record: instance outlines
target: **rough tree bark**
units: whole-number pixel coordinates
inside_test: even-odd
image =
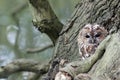
[[[89,74],[91,79],[94,80],[120,80],[120,49],[120,34],[119,30],[120,26],[120,0],[80,0],[80,2],[78,3],[72,16],[68,22],[66,26],[65,24],[59,36],[55,46],[55,55],[53,59],[51,60],[58,60],[58,62],[62,59],[66,60],[68,61],[68,65],[67,63],[66,66],[60,69],[61,70],[68,72],[72,77],[77,77],[75,76],[81,73],[85,73]],[[80,61],[79,58],[77,42],[77,36],[81,28],[88,23],[97,23],[104,26],[109,32],[109,36],[104,40],[98,48],[93,56],[89,58],[84,61]],[[50,76],[54,76],[55,71],[50,70],[48,76],[51,78]],[[76,69],[74,71],[73,69],[71,66],[71,65],[76,67]],[[52,68],[56,68],[59,65],[57,65]],[[35,0],[38,1],[43,1],[41,0]],[[34,3],[35,5],[38,3]],[[33,7],[35,8],[34,4]],[[33,4],[32,1],[31,4]],[[31,1],[33,0],[29,0]],[[56,69],[52,69],[54,70]],[[36,9],[37,11],[37,8]]]
[[[51,61],[50,62],[50,66],[48,71],[48,65],[47,65],[40,67],[41,65],[40,64],[35,62],[36,63],[31,64],[30,61],[27,61],[28,65],[25,66],[18,66],[19,64],[18,62],[20,62],[21,65],[25,65],[24,61],[19,61],[19,59],[17,63],[16,62],[11,63],[6,66],[2,67],[0,67],[0,77],[7,77],[11,74],[18,71],[31,71],[37,73],[39,76],[48,72],[46,78],[43,79],[51,80],[53,79],[55,75],[59,68],[59,63],[62,59],[67,60],[67,62],[60,70],[64,71],[68,73],[74,78],[78,80],[82,80],[86,77],[86,79],[85,80],[90,80],[88,79],[95,80],[120,80],[120,29],[120,0],[80,0],[80,2],[76,5],[75,10],[72,15],[72,16],[66,25],[61,24],[52,10],[47,0],[29,0],[30,5],[32,9],[34,15],[33,24],[41,31],[48,34],[48,35],[51,39],[55,45],[55,54]],[[97,23],[104,26],[109,32],[109,35],[101,43],[98,47],[94,55],[90,57],[83,61],[80,60],[79,55],[77,43],[77,37],[80,30],[86,23]],[[81,75],[82,73],[89,75],[89,79],[88,76],[82,76],[81,77],[83,78],[79,79],[78,79],[77,74]],[[38,67],[33,70],[34,71],[31,70],[35,65]],[[32,65],[29,69],[25,68],[29,66],[30,65],[28,64]],[[33,77],[33,78],[29,80],[38,80]],[[7,72],[9,73],[5,76],[3,75]],[[45,72],[41,74],[41,70]],[[63,30],[62,28],[63,25]],[[15,67],[10,67],[13,66]]]

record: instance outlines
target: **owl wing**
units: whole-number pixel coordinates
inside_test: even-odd
[[[80,35],[79,34],[77,41],[78,39],[77,43],[78,41],[78,45],[80,57],[82,60],[84,53],[84,44]]]

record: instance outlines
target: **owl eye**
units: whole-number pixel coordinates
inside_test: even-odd
[[[100,37],[101,33],[99,33],[94,36],[96,37]]]
[[[88,35],[84,36],[87,38],[90,38],[90,36]]]

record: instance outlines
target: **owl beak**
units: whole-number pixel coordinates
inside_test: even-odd
[[[89,43],[92,44],[96,44],[96,39],[97,38],[93,37],[91,39],[90,37]]]
[[[89,43],[94,44],[96,41],[94,39],[90,39],[89,42]]]

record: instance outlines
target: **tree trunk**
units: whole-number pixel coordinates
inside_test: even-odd
[[[68,65],[67,63],[65,67],[64,66],[61,70],[68,72],[71,76],[75,78],[76,76],[77,75],[81,73],[86,73],[91,76],[89,77],[93,80],[120,80],[120,34],[119,30],[120,26],[120,0],[80,0],[80,2],[76,5],[75,10],[72,15],[72,16],[68,22],[67,25],[64,26],[58,38],[56,43],[55,46],[55,55],[52,60],[53,64],[54,62],[54,61],[58,60],[58,62],[62,60],[63,59],[68,61]],[[99,46],[95,53],[95,55],[83,61],[78,60],[80,59],[78,50],[77,39],[78,34],[81,28],[86,24],[88,24],[89,23],[97,23],[103,26],[109,31],[109,35]],[[48,76],[54,76],[54,71],[53,71],[56,67],[57,69],[59,68],[58,66],[60,65],[52,66],[48,72]],[[71,65],[76,66],[77,64],[77,68],[75,71],[71,69]],[[79,79],[82,80],[84,79]],[[85,79],[88,80],[90,79]],[[50,64],[52,65],[52,63]],[[76,71],[78,72],[75,72]]]
[[[79,32],[82,27],[86,24],[91,23],[97,23],[102,25],[107,29],[109,29],[107,30],[111,32],[109,33],[117,32],[119,30],[120,24],[120,1],[118,0],[95,0],[92,2],[89,1],[91,0],[84,0],[80,2],[75,9],[75,10],[67,26],[67,29],[65,26],[63,29],[60,36],[59,37],[58,41],[57,41],[55,53],[56,53],[56,57],[66,58],[70,60],[71,61],[73,61],[77,59],[78,58],[80,58],[76,55],[78,55],[78,51],[77,40],[76,41]]]
[[[80,63],[80,69],[79,68],[75,71],[79,71],[77,73],[75,72],[74,71],[72,72],[77,74],[73,75],[73,74],[71,75],[75,77],[76,75],[84,72],[89,74],[92,79],[93,80],[120,80],[120,49],[120,36],[119,32],[120,24],[120,0],[91,0],[93,1],[88,0],[84,0],[80,2],[75,9],[75,10],[67,26],[68,27],[64,27],[58,40],[56,45],[55,54],[56,54],[55,57],[56,58],[64,59],[69,61],[69,62],[68,66],[72,61],[73,65],[75,65],[79,63]],[[79,55],[77,41],[77,36],[81,28],[86,24],[88,24],[89,23],[97,23],[102,25],[109,31],[110,39],[106,41],[106,43],[101,46],[106,45],[103,50],[106,50],[101,54],[103,54],[102,58],[98,60],[99,59],[97,59],[89,64],[89,65],[82,63],[79,60]],[[70,68],[66,66],[63,70],[71,74],[71,69],[67,69]],[[81,70],[81,66],[83,66],[84,69]],[[78,63],[74,64],[77,59]],[[86,68],[85,68],[86,66],[90,66]]]

